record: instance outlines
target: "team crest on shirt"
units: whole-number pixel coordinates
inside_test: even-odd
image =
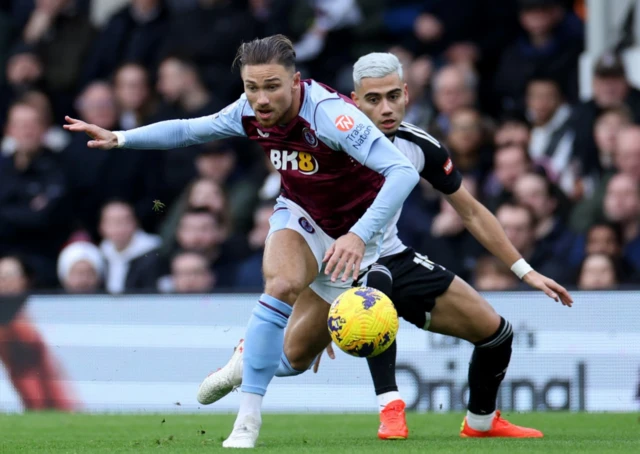
[[[341,115],[336,118],[334,123],[338,130],[343,131],[341,132],[346,132],[350,130],[354,127],[355,124],[353,118],[349,116],[345,115]]]
[[[313,234],[315,231],[314,227],[311,224],[305,217],[301,217],[300,219],[299,217],[299,223],[302,228],[309,233]]]
[[[302,130],[302,134],[304,138],[304,139],[310,146],[315,147],[318,145],[318,140],[316,136],[313,131],[306,127]]]

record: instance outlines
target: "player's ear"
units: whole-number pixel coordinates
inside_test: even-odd
[[[301,80],[301,73],[298,71],[296,71],[293,76],[293,87],[297,87],[299,84]]]
[[[351,94],[351,98],[359,109],[360,106],[359,105],[359,99],[355,91],[352,91]]]
[[[409,102],[409,97],[408,86],[405,82],[403,87],[405,98],[405,106],[407,106]]]

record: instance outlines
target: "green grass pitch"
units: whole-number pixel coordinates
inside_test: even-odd
[[[458,435],[462,414],[409,414],[410,440],[382,442],[376,438],[377,415],[265,415],[257,452],[271,452],[280,454],[309,452],[320,453],[491,453],[640,453],[640,421],[635,414],[594,414],[535,413],[531,414],[503,414],[512,422],[537,428],[545,432],[545,438],[536,440],[474,439],[460,439]],[[207,453],[222,450],[221,441],[229,434],[234,418],[230,415],[192,415],[174,414],[142,415],[97,415],[42,413],[39,414],[0,415],[0,453],[70,453]]]

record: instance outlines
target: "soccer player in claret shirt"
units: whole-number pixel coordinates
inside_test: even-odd
[[[280,34],[243,44],[239,49],[237,59],[244,85],[244,93],[239,100],[216,114],[196,119],[167,121],[124,132],[113,132],[67,117],[66,130],[86,133],[93,138],[87,143],[90,148],[172,149],[233,136],[243,136],[259,142],[282,177],[282,192],[275,207],[263,260],[265,289],[250,318],[243,348],[244,364],[240,409],[231,436],[222,444],[225,448],[254,448],[260,430],[262,398],[281,361],[289,363],[283,351],[284,327],[325,313],[316,330],[299,330],[293,342],[302,345],[327,344],[326,316],[328,304],[349,287],[360,271],[377,261],[383,230],[419,180],[419,175],[406,157],[350,101],[329,88],[314,81],[302,81],[295,69],[295,54],[291,41]]]
[[[510,362],[513,331],[509,322],[497,314],[487,301],[459,277],[403,244],[398,237],[396,223],[401,214],[399,210],[385,232],[381,256],[359,283],[375,287],[390,296],[400,316],[422,329],[457,337],[473,343],[475,347],[469,367],[469,395],[468,411],[460,432],[461,437],[510,437],[525,438],[542,437],[541,431],[517,426],[501,418],[496,408],[497,393]],[[354,90],[352,97],[356,104],[409,159],[423,178],[444,194],[462,218],[466,227],[483,246],[507,264],[526,283],[565,305],[572,306],[572,298],[563,287],[532,269],[523,259],[509,240],[495,217],[462,186],[462,177],[454,167],[447,150],[435,139],[420,129],[403,121],[408,100],[407,86],[403,81],[401,64],[393,54],[374,53],[362,57],[354,66]],[[403,401],[398,391],[395,374],[397,348],[395,343],[382,354],[367,360],[378,397],[381,423],[377,435],[383,439],[403,439],[408,437]],[[219,371],[207,377],[200,387],[198,399],[207,404],[219,399],[241,383],[242,348],[236,349],[229,363]],[[300,326],[289,326],[284,348],[290,362],[293,367],[281,363],[276,376],[290,376],[304,373],[318,353],[317,345],[290,344]]]

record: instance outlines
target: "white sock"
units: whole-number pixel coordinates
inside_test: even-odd
[[[241,401],[239,411],[236,419],[236,423],[241,421],[245,416],[250,415],[255,418],[261,421],[261,408],[263,397],[262,395],[250,393],[242,392],[241,395]]]
[[[395,400],[402,400],[401,394],[397,391],[391,391],[378,395],[377,394],[377,399],[379,407],[379,413],[390,403]]]
[[[491,429],[492,423],[495,416],[495,411],[487,415],[478,415],[468,411],[467,414],[467,422],[470,428],[479,431],[487,431]]]

